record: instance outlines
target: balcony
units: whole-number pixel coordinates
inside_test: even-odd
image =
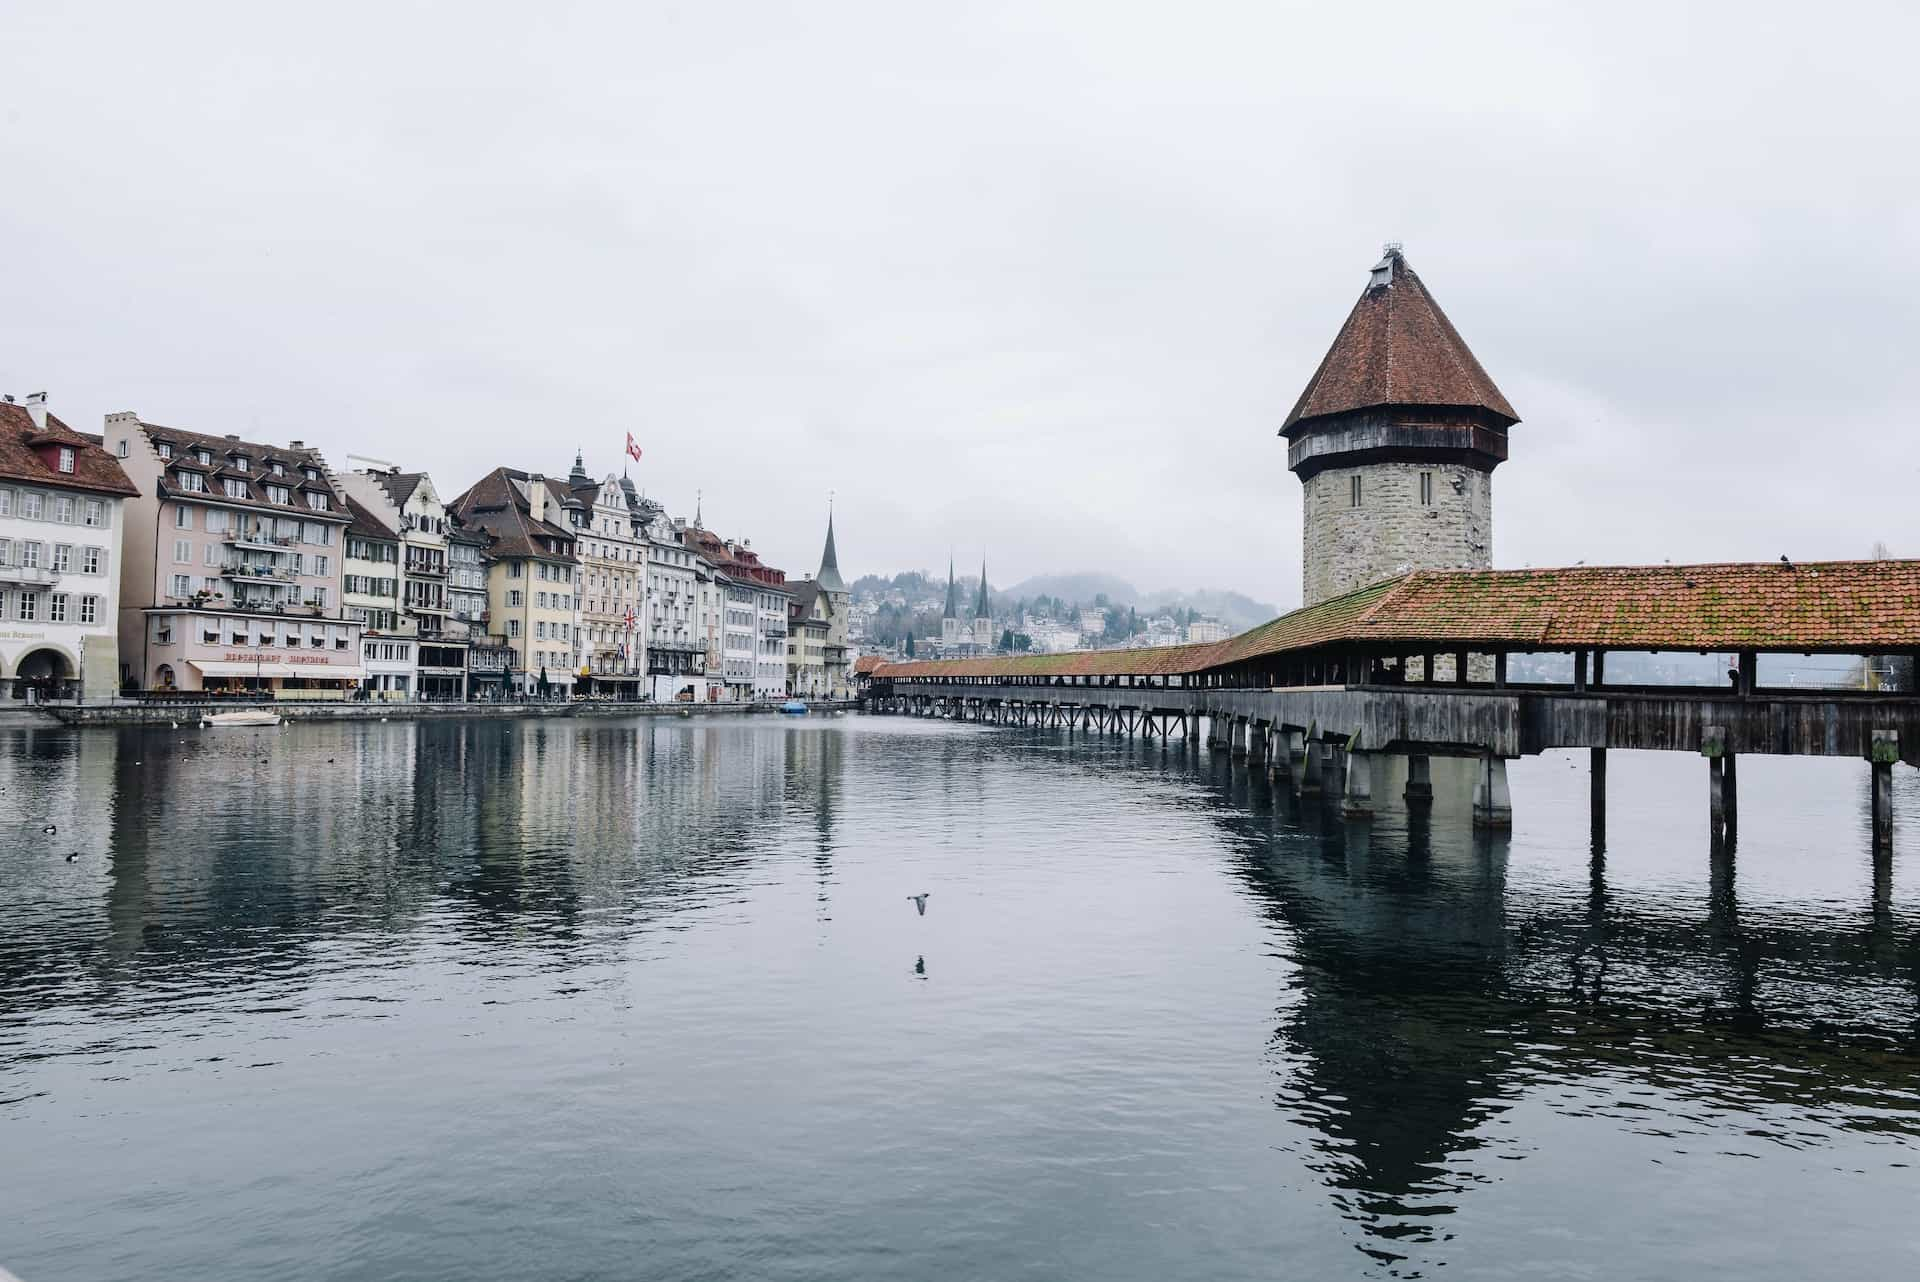
[[[60,577],[57,572],[41,567],[32,567],[5,565],[0,565],[0,583],[12,583],[31,588],[49,587],[56,583]]]
[[[296,539],[286,538],[257,533],[243,533],[235,531],[228,534],[224,541],[227,545],[246,549],[273,552],[289,552],[296,546]]]
[[[243,581],[256,582],[291,583],[295,577],[291,570],[268,564],[256,564],[254,565],[230,565],[222,567],[221,572],[222,577]]]

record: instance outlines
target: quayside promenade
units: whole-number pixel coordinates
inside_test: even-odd
[[[1604,833],[1607,751],[1617,748],[1684,752],[1704,758],[1710,835],[1719,842],[1737,830],[1737,761],[1749,753],[1857,757],[1871,774],[1874,850],[1891,850],[1893,762],[1920,763],[1920,698],[1909,692],[1793,688],[1777,683],[1788,661],[1801,657],[1910,655],[1920,648],[1920,560],[1797,564],[1789,562],[1498,571],[1420,570],[1319,602],[1224,642],[1080,654],[940,660],[882,665],[874,671],[868,702],[878,711],[1154,737],[1222,745],[1307,792],[1334,796],[1350,819],[1369,818],[1387,755],[1405,756],[1406,799],[1416,805],[1431,796],[1431,758],[1464,756],[1477,762],[1472,817],[1482,827],[1511,826],[1506,761],[1560,747],[1591,750],[1593,824]],[[1735,655],[1720,687],[1611,684],[1606,677],[1608,654],[1676,652]],[[1571,681],[1510,681],[1510,659],[1553,654],[1571,657]]]
[[[262,706],[288,720],[318,721],[550,717],[662,717],[770,715],[782,712],[781,702],[713,703],[574,700],[475,703],[467,702],[364,702],[348,701],[248,702],[240,699],[215,702],[149,702],[133,701],[80,704],[45,705],[37,710],[48,718],[69,725],[111,726],[179,723],[196,724],[204,715],[253,706]],[[849,711],[857,706],[853,701],[807,700],[808,712]]]

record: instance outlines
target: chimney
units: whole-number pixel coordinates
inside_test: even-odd
[[[295,439],[290,441],[289,448],[294,451],[301,451],[305,448],[302,440]]]
[[[548,496],[544,478],[542,474],[531,474],[528,479],[528,488],[531,520],[541,522],[545,520],[546,501]]]
[[[45,430],[47,417],[46,407],[47,399],[47,393],[43,391],[30,394],[25,398],[25,404],[36,430]]]

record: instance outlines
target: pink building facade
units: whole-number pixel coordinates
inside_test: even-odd
[[[296,441],[284,448],[146,423],[130,412],[106,417],[104,441],[141,494],[127,502],[120,593],[119,657],[123,688],[192,691],[265,690],[282,696],[355,690],[365,678],[359,624],[343,614],[345,532],[352,516],[321,455]]]

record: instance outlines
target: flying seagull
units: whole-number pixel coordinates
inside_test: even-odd
[[[926,909],[926,904],[929,897],[929,892],[916,893],[907,897],[914,902],[919,915],[924,916]]]

